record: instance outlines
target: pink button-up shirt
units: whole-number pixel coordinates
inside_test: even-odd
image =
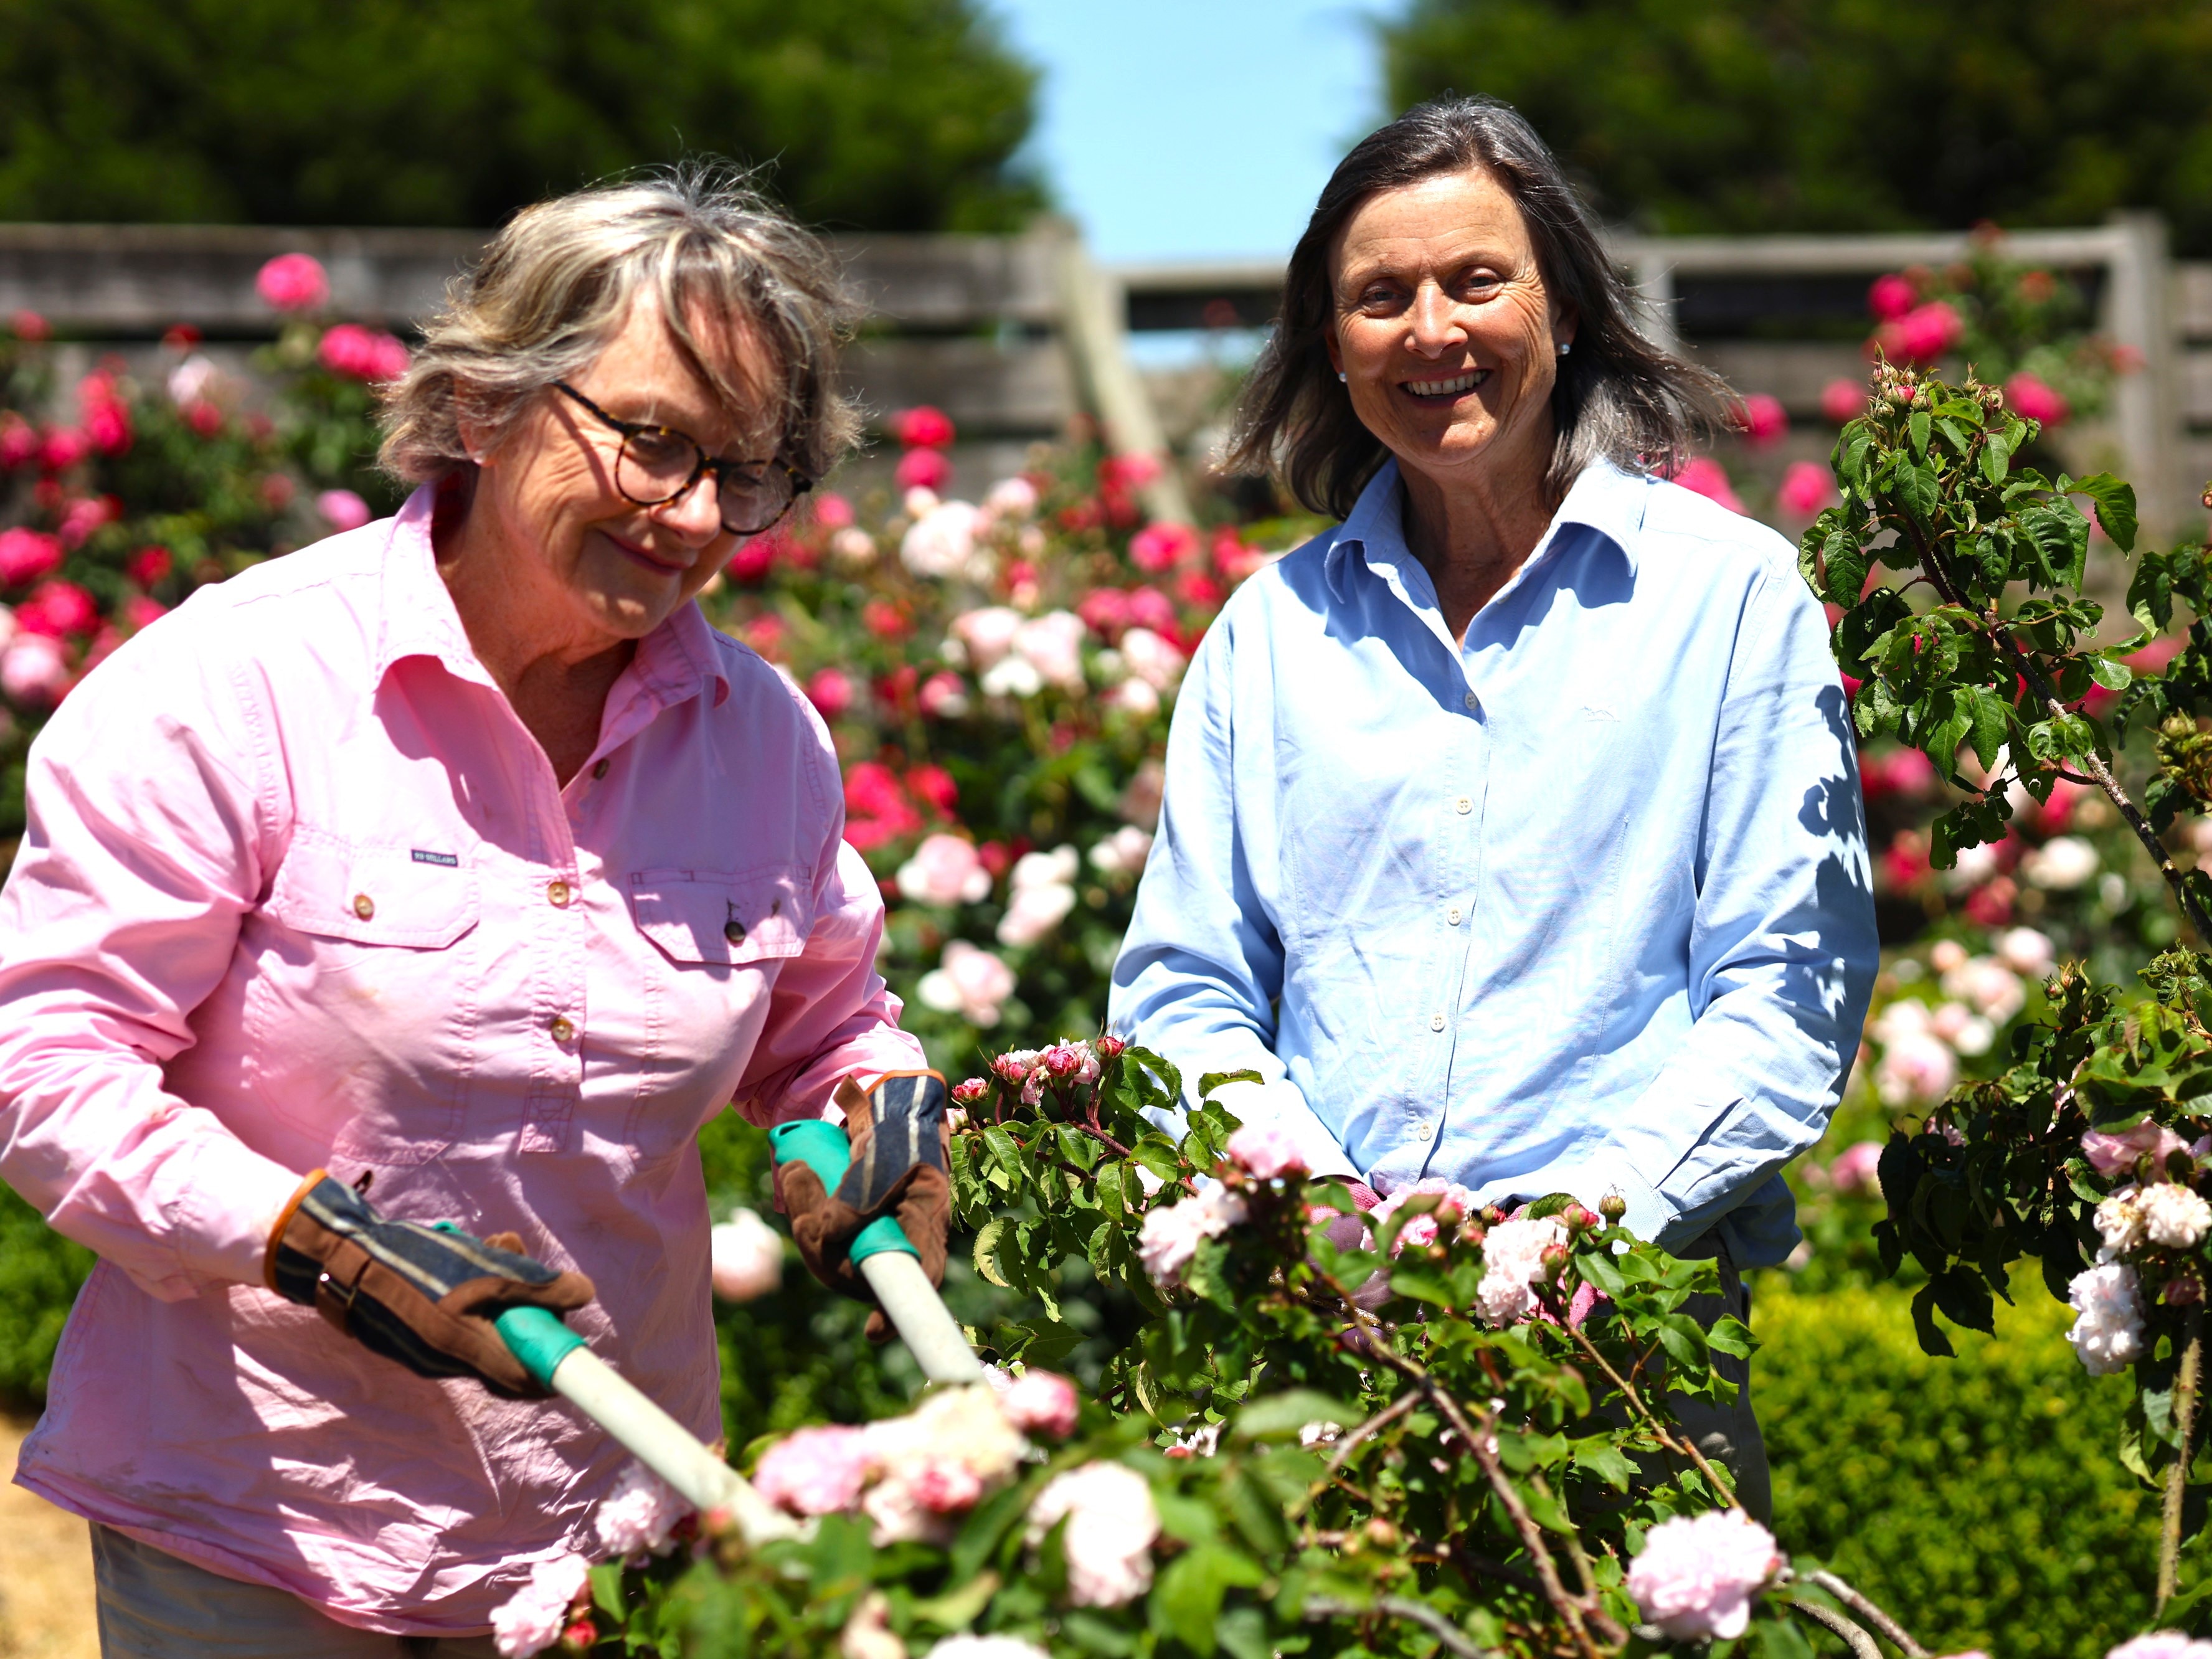
[[[433,561],[427,489],[398,514],[204,590],[122,647],[70,696],[32,750],[28,831],[0,900],[0,1173],[61,1231],[100,1254],[57,1353],[46,1415],[23,1449],[17,1480],[65,1508],[231,1576],[298,1593],[347,1625],[405,1635],[480,1632],[537,1559],[580,1544],[627,1455],[565,1402],[502,1402],[471,1382],[428,1382],[368,1352],[260,1284],[268,1229],[306,1170],[325,1165],[392,1216],[520,1233],[531,1255],[592,1277],[599,1299],[571,1320],[595,1349],[705,1439],[720,1431],[698,1129],[732,1099],[755,1122],[823,1115],[838,1079],[921,1063],[873,963],[883,919],[878,887],[842,837],[839,769],[820,720],[783,678],[688,606],[646,639],[608,696],[597,750],[566,789],[474,654]]]

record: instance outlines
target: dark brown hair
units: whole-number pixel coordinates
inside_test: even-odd
[[[1559,360],[1552,408],[1557,439],[1546,483],[1556,499],[1589,462],[1604,457],[1629,470],[1670,470],[1703,433],[1725,423],[1731,397],[1717,375],[1661,349],[1637,329],[1635,291],[1605,252],[1596,220],[1543,141],[1515,110],[1493,100],[1465,96],[1424,103],[1364,138],[1335,169],[1289,260],[1280,314],[1241,396],[1227,465],[1250,472],[1277,471],[1294,496],[1310,510],[1343,518],[1388,456],[1382,443],[1358,419],[1327,354],[1336,313],[1328,268],[1331,249],[1347,222],[1375,194],[1438,175],[1479,167],[1498,181],[1521,209],[1549,294],[1577,319],[1572,354]]]

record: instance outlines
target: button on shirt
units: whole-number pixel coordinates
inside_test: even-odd
[[[1360,1176],[1384,1191],[1431,1175],[1465,1183],[1486,1202],[1567,1190],[1591,1202],[1618,1191],[1640,1234],[1678,1244],[1717,1222],[1740,1263],[1777,1261],[1797,1237],[1780,1165],[1819,1137],[1858,1039],[1878,954],[1853,743],[1821,614],[1780,536],[1677,486],[1595,464],[1578,477],[1534,553],[1454,644],[1426,570],[1407,550],[1395,463],[1376,477],[1346,522],[1247,581],[1201,642],[1179,696],[1169,748],[1164,815],[1114,980],[1112,1023],[1192,1076],[1252,1067],[1264,1081],[1229,1085],[1224,1101],[1247,1120],[1273,1119],[1296,1132],[1315,1170]]]
[[[720,1432],[698,1129],[732,1098],[756,1122],[823,1115],[838,1080],[923,1063],[872,965],[883,918],[878,886],[844,844],[838,769],[821,722],[782,677],[687,605],[642,641],[609,696],[595,756],[565,789],[471,649],[432,556],[426,491],[399,514],[208,588],[128,642],[72,692],[33,748],[28,830],[0,902],[0,1176],[100,1260],[71,1316],[18,1480],[65,1508],[225,1573],[303,1595],[345,1624],[405,1635],[480,1632],[537,1559],[589,1543],[589,1516],[629,1458],[564,1402],[503,1402],[472,1382],[416,1378],[260,1285],[266,1233],[303,1172],[324,1165],[392,1216],[520,1233],[530,1254],[593,1279],[599,1299],[570,1320],[595,1349],[702,1438]]]

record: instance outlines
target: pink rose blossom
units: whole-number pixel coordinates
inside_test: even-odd
[[[318,349],[318,359],[331,372],[373,384],[396,380],[404,374],[409,365],[409,353],[404,343],[390,334],[349,323],[337,325],[325,332]]]
[[[572,1606],[588,1583],[590,1562],[580,1554],[570,1554],[534,1563],[528,1582],[491,1615],[495,1646],[505,1659],[526,1659],[558,1642],[566,1627]]]
[[[2169,1128],[2147,1120],[2116,1133],[2092,1129],[2083,1135],[2081,1146],[2091,1164],[2100,1175],[2110,1176],[2132,1172],[2140,1159],[2148,1153],[2160,1170],[2171,1153],[2187,1151],[2186,1143]]]
[[[1847,1193],[1864,1192],[1879,1194],[1878,1170],[1884,1143],[1870,1139],[1857,1142],[1839,1153],[1827,1166],[1826,1174],[1838,1190]]]
[[[1541,1310],[1535,1295],[1536,1286],[1551,1279],[1550,1253],[1567,1248],[1569,1235],[1557,1217],[1508,1220],[1489,1229],[1483,1243],[1485,1273],[1476,1291],[1477,1308],[1485,1322],[1497,1328],[1516,1322]],[[1433,1218],[1420,1218],[1431,1225]]]
[[[125,599],[120,609],[121,619],[131,632],[140,631],[167,613],[167,607],[149,596],[143,594],[133,594]]]
[[[1030,665],[1043,682],[1079,691],[1085,684],[1080,649],[1086,628],[1080,618],[1070,611],[1056,610],[1021,623],[1012,641],[1013,652]]]
[[[1129,551],[1131,561],[1147,574],[1158,574],[1173,568],[1199,550],[1199,538],[1195,530],[1188,526],[1157,520],[1135,533],[1131,538]]]
[[[625,1559],[666,1553],[673,1529],[695,1510],[660,1478],[635,1461],[625,1466],[613,1492],[600,1504],[594,1516],[594,1526],[600,1546],[610,1557]]]
[[[49,428],[44,435],[39,454],[39,465],[46,473],[59,473],[76,465],[90,453],[90,441],[80,429],[68,428]]]
[[[825,720],[834,720],[846,714],[853,705],[855,694],[852,680],[840,669],[826,666],[810,678],[805,685],[805,695]]]
[[[65,548],[79,548],[97,529],[122,517],[123,507],[118,499],[112,495],[80,498],[68,502],[57,532]]]
[[[1031,1367],[1012,1380],[1000,1395],[1000,1406],[1014,1425],[1026,1433],[1065,1438],[1074,1432],[1079,1419],[1079,1398],[1074,1386],[1066,1376]]]
[[[1067,1569],[1067,1600],[1076,1607],[1117,1607],[1148,1592],[1154,1578],[1151,1548],[1160,1533],[1160,1521],[1148,1482],[1134,1470],[1117,1462],[1095,1462],[1063,1473],[1047,1484],[1030,1506],[1026,1534],[1032,1548],[1064,1520],[1061,1542]]]
[[[1919,300],[1917,285],[1907,276],[1893,273],[1878,276],[1870,286],[1868,296],[1869,310],[1879,322],[1894,321],[1911,311]]]
[[[940,451],[929,448],[909,448],[901,458],[893,472],[896,484],[902,491],[921,489],[940,495],[952,478],[952,465]]]
[[[1669,1519],[1652,1528],[1627,1574],[1627,1588],[1645,1618],[1678,1641],[1735,1638],[1747,1627],[1750,1598],[1784,1563],[1771,1533],[1738,1509]]]
[[[2191,1638],[2179,1632],[2159,1631],[2136,1637],[2110,1650],[2106,1659],[2212,1659],[2212,1642]],[[1977,1659],[1977,1656],[1959,1656],[1956,1659]]]
[[[924,838],[913,856],[896,872],[896,881],[900,895],[915,902],[940,906],[979,902],[989,896],[993,882],[973,842],[957,836],[939,832]]]
[[[320,516],[336,531],[342,532],[357,529],[370,522],[373,515],[368,505],[356,492],[335,489],[319,493],[314,504]]]
[[[1883,325],[1877,332],[1876,342],[1891,362],[1926,364],[1939,359],[1956,347],[1964,336],[1964,322],[1956,309],[1945,301],[1930,301]]]
[[[1711,458],[1700,456],[1687,460],[1673,481],[1738,514],[1747,511],[1733,489],[1723,468]]]
[[[1444,1203],[1455,1206],[1461,1216],[1474,1213],[1480,1206],[1472,1190],[1441,1177],[1431,1176],[1395,1190],[1369,1212],[1370,1225],[1376,1226],[1396,1213],[1415,1194],[1435,1194]],[[1437,1212],[1416,1212],[1400,1228],[1391,1254],[1398,1255],[1409,1246],[1423,1248],[1436,1242],[1438,1231]]]
[[[1777,505],[1785,519],[1796,522],[1808,522],[1839,500],[1829,468],[1818,463],[1802,460],[1790,463],[1785,469],[1777,493]]]
[[[27,707],[50,706],[59,702],[69,683],[68,664],[60,642],[49,635],[18,632],[0,653],[0,690],[11,702]]]
[[[1132,627],[1123,634],[1120,647],[1124,662],[1133,681],[1140,683],[1157,694],[1170,690],[1177,683],[1188,661],[1185,654],[1150,627]]]
[[[42,634],[58,638],[90,632],[98,620],[97,609],[90,592],[73,583],[52,580],[40,583],[15,611],[17,628],[28,634]]]
[[[905,447],[943,448],[953,443],[956,434],[953,422],[940,409],[923,404],[893,415],[887,425],[892,436]]]
[[[711,1279],[714,1293],[727,1302],[740,1303],[753,1300],[776,1289],[781,1285],[784,1260],[783,1237],[752,1210],[741,1207],[733,1211],[728,1222],[714,1225],[709,1231]]]
[[[1779,399],[1767,393],[1753,393],[1742,399],[1740,410],[1740,422],[1747,441],[1755,448],[1769,447],[1787,435],[1790,423],[1786,411]]]
[[[868,1468],[866,1431],[857,1427],[834,1425],[799,1429],[768,1449],[757,1465],[752,1482],[763,1498],[799,1516],[812,1516],[851,1511],[859,1505]]]
[[[1025,620],[1019,611],[1003,605],[970,610],[955,617],[950,628],[953,637],[966,650],[969,665],[980,672],[994,665],[1010,651]]]
[[[957,719],[966,714],[969,707],[965,684],[958,675],[947,672],[942,672],[931,675],[917,691],[917,702],[923,714],[933,719]]]
[[[25,585],[52,573],[63,562],[64,550],[59,538],[20,526],[0,531],[0,586],[13,587]]]
[[[42,315],[27,308],[20,308],[9,314],[8,328],[17,338],[26,342],[38,342],[46,340],[51,335],[51,326]]]
[[[1243,1124],[1231,1136],[1224,1148],[1226,1155],[1258,1179],[1269,1180],[1294,1174],[1309,1174],[1310,1164],[1297,1147],[1294,1135],[1279,1122]]]
[[[0,470],[16,470],[30,463],[40,453],[40,443],[36,429],[14,412],[0,412]]]
[[[1197,1195],[1166,1207],[1152,1209],[1146,1215],[1139,1235],[1139,1255],[1151,1278],[1164,1290],[1179,1285],[1201,1241],[1219,1237],[1231,1227],[1243,1224],[1247,1213],[1243,1200],[1224,1187],[1215,1186]]]
[[[851,502],[844,496],[833,491],[809,495],[811,516],[815,524],[826,530],[836,531],[853,526],[856,520]]]
[[[943,1012],[957,1014],[972,1025],[988,1028],[999,1023],[1002,1004],[1012,994],[1017,982],[1013,973],[998,956],[968,941],[956,939],[946,943],[939,967],[923,975],[916,988],[917,998],[926,1006]]]
[[[1864,413],[1868,404],[1868,386],[1865,381],[1839,378],[1830,380],[1820,393],[1820,407],[1824,417],[1833,424],[1841,425]]]
[[[2008,408],[2024,418],[2038,422],[2047,429],[2054,429],[2066,423],[2071,410],[2067,399],[2038,376],[2022,371],[2013,375],[2004,383],[2003,391]]]
[[[330,296],[327,274],[319,261],[302,252],[289,252],[274,257],[262,266],[256,278],[257,291],[264,302],[276,310],[292,312],[312,310],[325,305]]]

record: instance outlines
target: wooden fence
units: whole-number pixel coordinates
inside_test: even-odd
[[[1019,238],[848,236],[837,246],[871,315],[848,361],[852,384],[878,414],[927,401],[945,409],[961,430],[960,482],[976,486],[1018,466],[1026,448],[1088,412],[1117,449],[1146,451],[1192,433],[1164,431],[1152,392],[1125,350],[1132,331],[1261,328],[1273,317],[1282,277],[1279,262],[1098,268],[1070,227],[1052,222]],[[254,273],[276,252],[307,251],[330,270],[334,311],[398,328],[425,315],[483,240],[467,231],[0,225],[0,314],[26,307],[48,317],[85,362],[109,349],[153,361],[163,330],[185,322],[234,360],[273,333],[277,319],[253,291]],[[1772,392],[1798,422],[1780,451],[1730,459],[1754,471],[1826,452],[1818,394],[1830,379],[1864,372],[1856,343],[1867,282],[1878,272],[1959,258],[1968,242],[1959,235],[1617,240],[1613,250],[1649,301],[1652,326],[1719,370],[1741,392]],[[2212,471],[2212,264],[2175,264],[2155,217],[2129,215],[2093,229],[2021,232],[2008,240],[2010,254],[2070,272],[2094,298],[2101,331],[2141,354],[2144,368],[2120,381],[2106,416],[2067,435],[2081,465],[2111,465],[2136,480],[2153,529],[2174,534],[2202,521],[2197,494]],[[1155,512],[1184,510],[1171,479],[1154,492]],[[881,451],[857,475],[880,480],[890,462]]]

